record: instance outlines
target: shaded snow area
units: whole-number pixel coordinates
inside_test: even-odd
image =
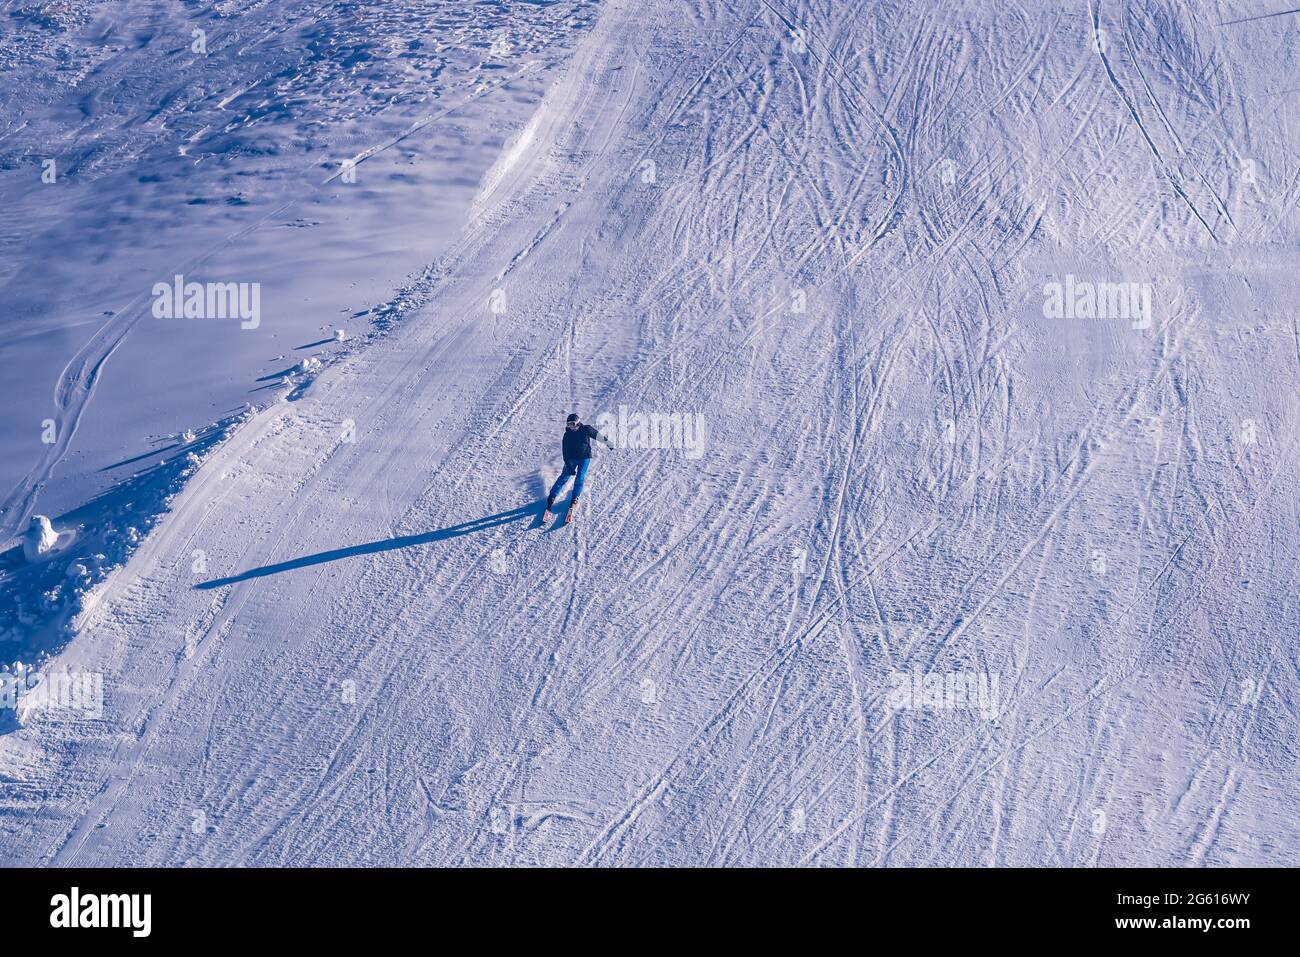
[[[640,0],[521,2],[16,2],[0,7],[0,369],[4,391],[0,453],[0,863],[95,865],[1293,865],[1300,863],[1297,434],[1300,417],[1300,118],[1295,115],[1300,15],[1249,3],[1067,3]],[[568,412],[603,432],[570,525],[571,484],[542,520]]]

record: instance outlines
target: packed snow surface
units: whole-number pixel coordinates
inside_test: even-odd
[[[1298,14],[1281,4],[1139,0],[1071,3],[634,0],[161,3],[15,0],[0,26],[1,507],[0,862],[12,864],[1294,865],[1300,863],[1297,434],[1300,424]],[[538,522],[569,411],[604,431],[574,523]],[[188,284],[233,289],[229,315],[190,316]],[[38,512],[62,540],[23,550]]]

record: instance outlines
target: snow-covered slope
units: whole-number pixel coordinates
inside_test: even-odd
[[[7,862],[73,864],[1295,864],[1297,860],[1297,451],[1296,140],[1289,72],[1300,39],[1296,19],[1227,5],[612,1],[545,60],[546,79],[502,127],[452,230],[394,297],[404,320],[312,374],[310,387],[238,415],[169,480],[160,520],[92,592],[42,671],[102,677],[102,715],[29,695],[0,741],[0,853]],[[595,459],[574,525],[535,527],[566,413],[576,408],[618,441]],[[417,197],[445,168],[429,156],[397,202],[418,231]],[[15,595],[74,559],[35,570],[7,552],[1,572]],[[331,264],[337,278],[374,279],[371,260]],[[37,474],[17,486],[44,511]]]
[[[15,31],[0,34],[0,102],[7,127],[0,140],[0,287],[7,309],[0,361],[6,396],[0,440],[0,540],[21,530],[36,507],[83,530],[87,574],[61,586],[59,575],[0,605],[0,634],[10,617],[50,627],[27,628],[13,654],[27,659],[58,644],[58,632],[85,595],[155,521],[190,462],[254,409],[301,391],[315,374],[400,320],[422,275],[457,235],[486,171],[533,110],[554,69],[595,14],[590,0],[545,4],[473,4],[435,0],[325,4],[305,0],[211,5],[99,2],[19,5],[9,12]],[[179,275],[187,282],[255,285],[259,309],[249,320],[158,319],[153,287],[173,285]]]

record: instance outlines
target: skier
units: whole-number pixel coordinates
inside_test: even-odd
[[[605,444],[608,448],[613,449],[614,444],[593,427],[582,423],[577,413],[572,413],[567,417],[566,428],[562,441],[564,469],[549,491],[542,521],[546,521],[554,505],[555,497],[566,484],[571,476],[575,477],[574,492],[564,520],[566,525],[571,521],[574,509],[584,488],[585,477],[591,458],[591,442],[593,438]]]

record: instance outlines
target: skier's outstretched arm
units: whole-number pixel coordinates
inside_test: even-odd
[[[592,426],[588,425],[586,427],[588,431],[587,434],[591,437],[601,442],[611,449],[614,449],[615,447],[611,440],[605,436]]]

